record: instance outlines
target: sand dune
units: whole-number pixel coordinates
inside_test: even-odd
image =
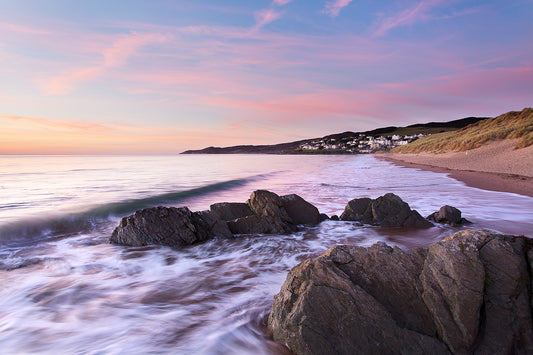
[[[462,181],[468,185],[490,190],[513,192],[526,195],[533,196],[533,146],[520,149],[514,149],[518,141],[517,139],[492,142],[476,149],[462,152],[451,152],[440,154],[427,153],[409,154],[390,153],[382,156],[385,158],[394,161],[406,166],[417,167],[423,169],[449,173],[452,177]]]

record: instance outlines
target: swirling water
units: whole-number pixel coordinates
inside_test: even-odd
[[[507,193],[471,188],[442,174],[400,167],[369,155],[349,156],[202,155],[193,156],[1,156],[0,164],[0,353],[131,354],[145,353],[168,354],[277,354],[285,352],[284,348],[270,340],[264,323],[273,299],[291,268],[306,258],[318,255],[335,244],[353,244],[365,246],[381,241],[407,249],[430,244],[458,230],[447,226],[418,230],[358,226],[353,223],[329,221],[287,236],[239,236],[231,240],[217,239],[178,250],[157,246],[137,248],[111,245],[107,239],[121,218],[140,208],[158,205],[188,206],[193,210],[207,209],[212,202],[245,201],[255,189],[268,189],[279,194],[297,193],[329,215],[340,214],[350,199],[361,197],[375,198],[388,192],[394,192],[425,216],[445,204],[457,206],[474,227],[533,237],[533,198]]]

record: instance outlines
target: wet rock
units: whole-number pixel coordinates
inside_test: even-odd
[[[387,227],[430,227],[433,225],[421,216],[417,211],[410,209],[409,205],[396,195],[388,192],[387,194],[374,200],[367,198],[362,198],[349,201],[344,211],[340,217],[341,220],[348,221],[356,221],[365,224],[369,224]]]
[[[260,222],[254,227],[254,231],[248,233],[284,234],[288,234],[297,230],[296,225],[289,216],[283,205],[283,201],[280,196],[272,192],[264,190],[257,190],[252,193],[249,200],[247,202],[253,212],[260,219],[253,219],[245,217],[251,220]]]
[[[281,200],[282,206],[283,207],[294,224],[299,225],[316,225],[321,222],[320,213],[316,207],[299,196],[295,194],[288,195],[280,196]]]
[[[362,353],[445,354],[449,353],[526,354],[533,352],[533,329],[531,295],[531,260],[533,256],[533,240],[522,237],[513,237],[482,231],[462,231],[428,247],[416,249],[408,253],[380,242],[369,248],[350,246],[335,246],[319,257],[306,260],[291,270],[280,292],[275,297],[268,323],[275,340],[286,345],[297,354],[343,354]]]
[[[209,210],[204,211],[194,212],[193,211],[192,216],[193,225],[195,225],[198,233],[200,234],[205,233],[206,237],[201,236],[203,240],[215,237],[220,237],[229,238],[234,237],[228,227],[227,223],[219,217],[219,215]]]
[[[179,247],[199,243],[216,236],[230,237],[231,233],[228,228],[225,222],[220,219],[217,215],[209,211],[197,212],[193,213],[186,207],[177,208],[171,207],[156,207],[137,211],[132,215],[123,218],[118,226],[113,232],[110,238],[110,243],[132,246],[142,246],[154,244],[175,247]]]
[[[227,221],[231,231],[235,234],[287,234],[297,231],[297,225],[315,225],[321,222],[321,217],[317,208],[299,196],[294,194],[281,196],[269,191],[263,190],[257,190],[252,193],[249,200],[245,203],[253,214]]]
[[[227,221],[231,221],[240,218],[253,215],[253,211],[250,208],[246,203],[232,203],[224,202],[222,203],[218,203],[210,205],[210,210],[215,213],[219,215],[222,220]]]
[[[461,217],[461,211],[454,207],[447,205],[440,207],[439,211],[433,213],[426,218],[437,223],[442,223],[449,224],[453,226],[464,224],[470,224],[471,222]]]

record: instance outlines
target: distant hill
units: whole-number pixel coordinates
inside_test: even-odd
[[[395,148],[390,152],[399,153],[435,152],[437,153],[453,151],[463,151],[477,148],[489,141],[494,140],[521,138],[516,148],[522,148],[533,145],[533,108],[526,108],[521,111],[512,111],[493,118],[482,120],[455,131],[439,133],[424,137],[404,146]]]
[[[377,137],[381,136],[426,134],[433,134],[458,130],[471,124],[488,119],[487,117],[469,117],[447,122],[433,122],[422,124],[416,124],[404,127],[397,127],[393,126],[380,128],[369,131],[361,132],[353,132],[349,131],[341,133],[333,134],[319,138],[315,138],[285,143],[270,145],[244,145],[225,147],[209,147],[198,150],[188,150],[180,154],[293,154],[298,153],[297,149],[303,144],[318,140],[329,140],[334,139],[341,140],[361,135]],[[313,153],[330,154],[332,152],[325,151],[322,151]]]

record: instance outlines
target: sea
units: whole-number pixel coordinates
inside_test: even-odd
[[[280,289],[290,269],[305,259],[317,256],[336,244],[369,246],[379,241],[407,250],[426,246],[464,228],[483,228],[509,234],[533,237],[533,198],[510,193],[490,191],[469,187],[445,174],[398,166],[373,155],[179,155],[175,156],[0,156],[0,354],[287,354],[287,349],[271,340],[266,324],[273,297]],[[340,215],[349,200],[364,197],[376,198],[389,192],[395,193],[425,217],[445,204],[457,207],[472,224],[466,227],[439,225],[426,229],[385,228],[331,220],[289,235],[243,235],[228,239],[215,238],[204,243],[179,249],[161,246],[129,247],[110,244],[109,237],[121,218],[139,209],[155,206],[187,206],[194,211],[209,209],[210,204],[218,202],[245,202],[256,189],[267,189],[280,195],[296,193],[328,215]]]

